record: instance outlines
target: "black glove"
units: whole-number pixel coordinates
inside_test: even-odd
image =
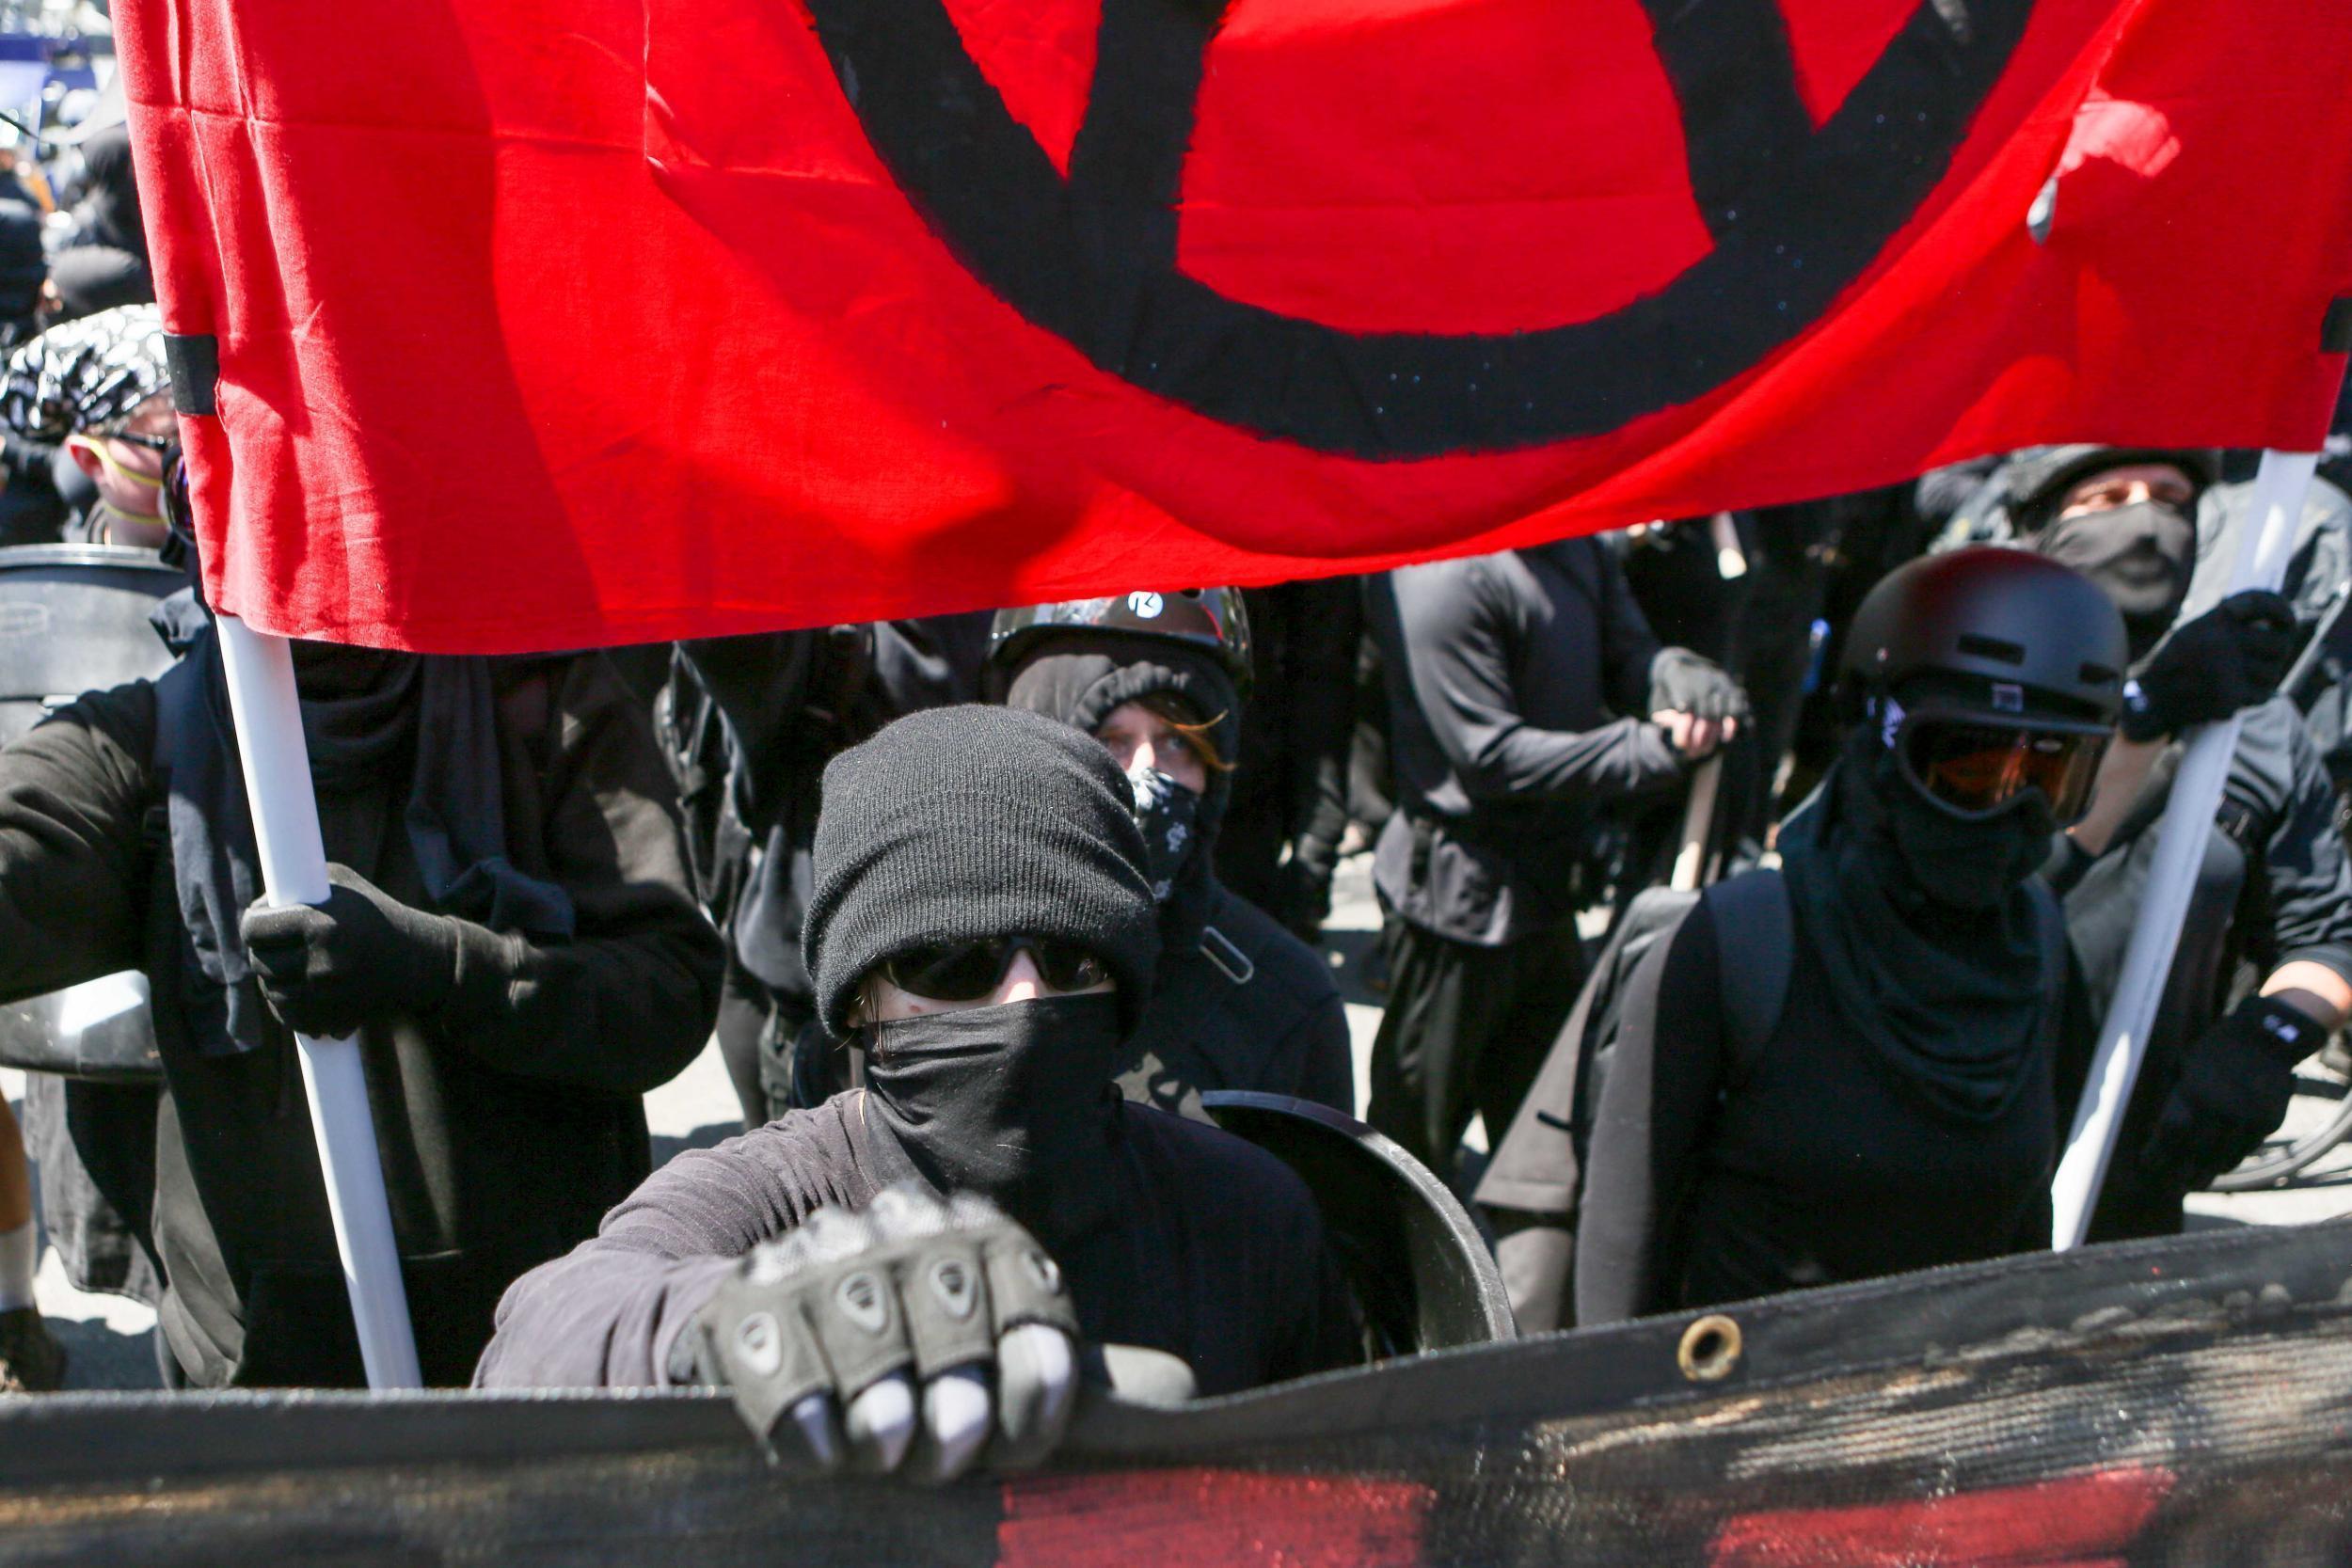
[[[2290,603],[2278,594],[2250,589],[2233,595],[2196,619],[2174,627],[2125,689],[2120,731],[2127,740],[2144,742],[2227,718],[2273,695],[2295,657],[2297,627]]]
[[[2295,1065],[2325,1042],[2323,1028],[2299,1009],[2273,997],[2251,997],[2213,1026],[2188,1050],[2182,1072],[2139,1155],[2139,1180],[2153,1190],[2196,1192],[2243,1162],[2284,1119],[2292,1098]]]
[[[1667,647],[1657,653],[1650,669],[1651,689],[1649,705],[1651,712],[1684,712],[1699,720],[1718,721],[1731,719],[1745,724],[1751,715],[1745,692],[1720,666],[1684,648]]]
[[[324,906],[249,907],[241,919],[241,933],[262,993],[271,1009],[290,1028],[315,1038],[346,1037],[370,1019],[394,1014],[427,1015],[441,1006],[455,983],[457,934],[453,920],[398,903],[344,865],[329,864],[330,895]]]
[[[992,1465],[1009,1468],[1037,1463],[1057,1443],[1075,1402],[1077,1320],[1057,1266],[1027,1232],[981,1197],[960,1193],[945,1203],[911,1185],[887,1188],[864,1213],[822,1208],[796,1231],[748,1253],[678,1337],[670,1356],[672,1380],[726,1386],[754,1434],[773,1457],[780,1432],[789,1448],[831,1472],[844,1466],[939,1483],[964,1472],[997,1433]]]

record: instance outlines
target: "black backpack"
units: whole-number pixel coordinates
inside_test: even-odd
[[[1685,916],[1703,898],[1709,902],[1718,936],[1718,987],[1735,1058],[1735,1077],[1744,1077],[1781,1020],[1793,966],[1793,918],[1785,883],[1776,869],[1756,869],[1693,893],[1655,886],[1636,895],[1603,945],[1537,1078],[1489,1163],[1474,1196],[1484,1205],[1550,1218],[1573,1217],[1599,1087],[1620,1032],[1627,983],[1642,960],[1677,931]]]

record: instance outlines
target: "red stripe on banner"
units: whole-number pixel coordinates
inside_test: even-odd
[[[1708,1560],[1716,1568],[2121,1568],[2122,1554],[2139,1535],[2174,1484],[2170,1471],[2132,1468],[1917,1502],[1750,1513],[1734,1518],[1718,1530]]]
[[[1423,1526],[1436,1494],[1427,1486],[1399,1481],[1189,1469],[1025,1480],[1005,1484],[997,1561],[1002,1568],[1134,1568],[1140,1552],[1155,1562],[1186,1564],[1188,1568],[1253,1565],[1285,1568],[1406,1568],[1421,1561]]]

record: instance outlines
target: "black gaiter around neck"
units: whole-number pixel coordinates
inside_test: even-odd
[[[1123,1036],[1114,992],[1059,996],[889,1022],[865,1029],[866,1106],[925,1179],[942,1192],[976,1191],[1002,1206],[1051,1249],[1068,1244],[1112,1216],[1120,1196],[1120,1096],[1112,1081]]]
[[[1858,730],[1833,768],[1821,807],[1783,828],[1783,866],[1801,934],[1820,959],[1839,1013],[1944,1114],[1965,1122],[1985,1122],[2005,1113],[2034,1077],[2043,1008],[2040,910],[2026,883],[2049,845],[2049,816],[2029,801],[1986,823],[1962,823],[1918,799],[1867,725]]]

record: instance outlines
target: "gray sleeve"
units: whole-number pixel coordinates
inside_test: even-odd
[[[497,1310],[495,1333],[475,1371],[474,1386],[485,1388],[664,1386],[670,1348],[738,1259],[761,1241],[787,1233],[823,1204],[860,1208],[873,1194],[850,1158],[834,1108],[828,1106],[791,1117],[707,1150],[689,1150],[669,1163],[607,1215],[596,1238],[525,1275],[507,1290]]]
[[[2273,967],[2298,960],[2321,963],[2352,983],[2352,863],[2348,863],[2344,843],[2335,825],[2336,798],[2332,784],[2313,747],[2298,723],[2280,725],[2288,752],[2291,785],[2285,807],[2266,845],[2264,868],[2269,894]]]
[[[1396,597],[1413,695],[1438,744],[1470,796],[1489,800],[1607,800],[1676,782],[1683,775],[1665,735],[1645,718],[1617,720],[1592,730],[1575,733],[1542,729],[1524,721],[1512,687],[1509,617],[1479,562],[1471,562],[1459,572],[1423,578],[1397,574]]]

